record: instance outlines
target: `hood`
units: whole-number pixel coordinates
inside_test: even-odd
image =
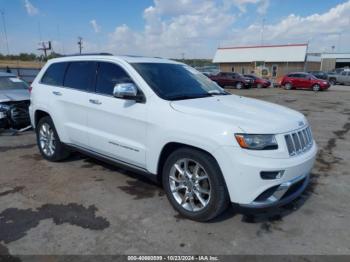
[[[233,126],[238,127],[247,133],[256,134],[276,134],[289,132],[302,127],[307,124],[306,118],[300,113],[285,107],[255,99],[247,98],[234,95],[229,95],[225,96],[220,96],[205,98],[176,101],[170,102],[173,109],[183,113],[190,114],[198,116],[222,121]]]
[[[30,94],[28,90],[24,89],[7,89],[5,90],[0,90],[0,102],[18,101],[29,100],[30,100]]]

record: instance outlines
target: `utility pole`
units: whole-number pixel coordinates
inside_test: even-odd
[[[184,62],[185,60],[185,53],[181,53],[182,59]]]
[[[82,37],[78,37],[78,43],[77,43],[79,47],[79,54],[82,54],[83,44],[83,38]]]
[[[47,51],[52,50],[52,46],[51,41],[45,42],[43,41],[39,43],[40,47],[37,49],[44,52],[44,56],[46,60],[47,57]]]
[[[7,54],[8,55],[10,54],[8,41],[7,32],[6,23],[5,16],[5,12],[2,10],[0,10],[0,13],[2,17],[3,28],[4,32],[5,40],[6,44]]]

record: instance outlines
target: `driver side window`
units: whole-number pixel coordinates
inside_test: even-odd
[[[99,62],[96,83],[96,93],[100,94],[111,95],[112,97],[114,88],[117,84],[126,83],[134,83],[130,76],[126,73],[124,69],[117,65],[112,63],[103,62]]]

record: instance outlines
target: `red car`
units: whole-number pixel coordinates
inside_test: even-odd
[[[253,81],[253,87],[260,88],[266,88],[270,87],[271,83],[271,82],[265,79],[264,79],[252,74],[245,74],[244,76],[248,78],[249,78],[253,79],[254,83]]]
[[[251,87],[253,83],[253,79],[245,77],[244,78],[241,74],[235,73],[231,73],[221,72],[216,75],[210,75],[209,78],[214,81],[223,88],[227,86],[232,86],[238,89],[246,88],[250,88]]]
[[[293,89],[306,89],[315,91],[319,91],[328,89],[330,87],[330,83],[326,80],[319,79],[312,75],[308,73],[300,72],[296,72],[294,73],[290,73],[283,77],[281,81],[281,86],[288,90]]]

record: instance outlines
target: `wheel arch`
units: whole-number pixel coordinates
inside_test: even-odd
[[[49,116],[50,118],[50,114],[47,112],[43,110],[38,109],[38,110],[35,111],[34,116],[34,123],[35,127],[36,127],[41,118],[46,117],[44,116]]]
[[[164,145],[162,149],[158,158],[157,169],[157,178],[160,182],[162,178],[162,171],[165,163],[170,154],[176,150],[182,148],[188,148],[203,152],[203,153],[207,154],[213,158],[216,162],[220,168],[220,172],[222,172],[222,171],[215,157],[209,152],[208,151],[198,147],[183,143],[177,142],[168,142],[168,143]]]

